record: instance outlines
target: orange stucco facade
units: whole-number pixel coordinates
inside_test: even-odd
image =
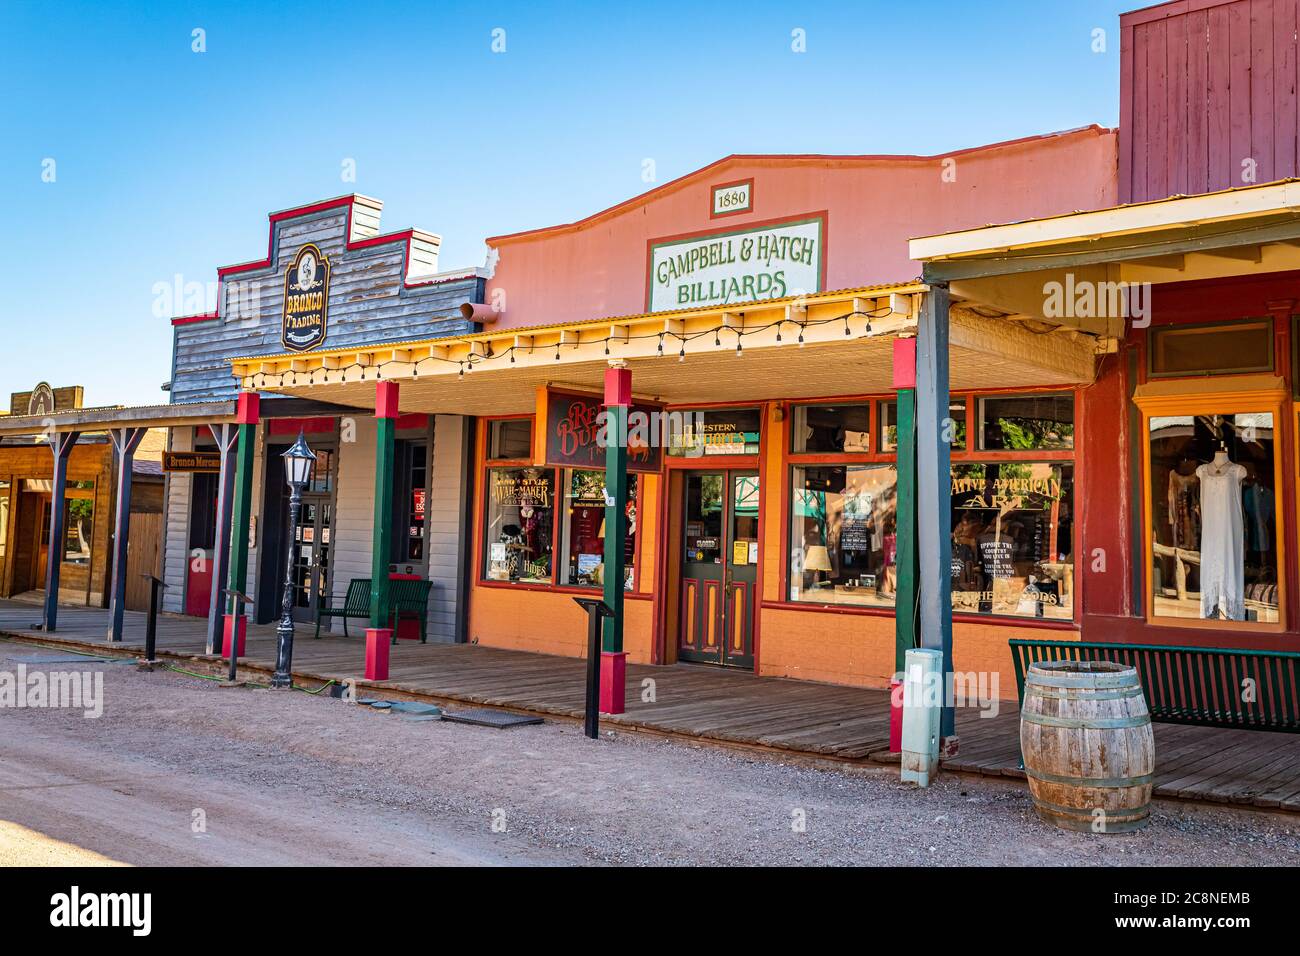
[[[908,238],[999,222],[1114,205],[1116,198],[1117,137],[1114,130],[1092,127],[934,156],[732,156],[573,224],[488,239],[500,257],[487,287],[487,302],[504,306],[495,327],[513,328],[637,314],[646,311],[647,244],[666,237],[743,228],[754,223],[789,219],[825,210],[827,217],[825,290],[911,280],[920,274],[920,266],[906,255]],[[721,217],[711,215],[711,189],[718,184],[753,179],[751,211]]]
[[[921,273],[919,265],[906,257],[908,237],[1115,203],[1116,136],[1112,130],[1089,128],[931,157],[731,157],[576,223],[488,240],[499,256],[486,298],[502,307],[494,328],[521,328],[647,313],[649,247],[664,238],[718,233],[824,213],[824,291],[908,281]],[[757,471],[761,484],[758,562],[753,628],[754,672],[761,675],[884,688],[895,671],[895,621],[891,608],[833,607],[789,600],[787,531],[791,496],[790,401],[754,401],[763,416],[759,452],[740,461],[706,463]],[[682,615],[679,605],[683,475],[693,462],[668,459],[663,474],[645,479],[640,490],[635,589],[627,599],[623,645],[633,663],[673,663],[677,658]],[[476,551],[469,620],[469,639],[485,645],[573,656],[585,654],[586,619],[572,599],[587,589],[485,580],[483,543],[487,421],[482,421],[477,448]],[[1035,633],[1013,619],[963,616],[954,623],[954,667],[959,671],[979,671],[997,681],[994,695],[1014,699],[1016,688],[1007,639]],[[709,210],[716,188],[733,182],[750,182],[750,209],[718,217]],[[888,400],[887,395],[851,395],[853,382],[828,381],[822,394],[861,401]],[[1058,620],[1048,636],[1062,640],[1078,639],[1078,626]]]

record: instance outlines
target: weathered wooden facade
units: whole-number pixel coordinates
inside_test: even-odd
[[[352,195],[271,214],[267,256],[260,260],[219,269],[218,309],[213,313],[175,318],[171,399],[178,404],[234,398],[239,387],[229,368],[232,356],[284,353],[290,333],[286,295],[294,296],[301,256],[311,255],[326,296],[314,348],[337,349],[470,331],[477,327],[460,315],[460,304],[482,300],[482,270],[437,271],[438,236],[415,229],[380,234],[378,200]],[[254,618],[266,622],[278,614],[284,563],[285,487],[278,457],[302,429],[321,458],[307,501],[309,523],[295,543],[296,592],[306,621],[322,600],[342,601],[351,580],[371,575],[375,485],[375,422],[368,410],[335,407],[320,414],[264,419],[256,428],[250,515],[247,593],[256,598]],[[459,416],[408,416],[400,421],[397,436],[405,468],[398,478],[406,533],[391,562],[395,572],[427,575],[435,582],[429,608],[430,635],[455,640],[462,597],[460,551],[468,424]],[[207,616],[215,571],[218,474],[172,473],[168,481],[165,549],[166,609]],[[203,426],[172,429],[171,451],[217,450],[217,437]]]
[[[91,435],[76,445],[69,455],[63,501],[54,502],[52,457],[45,442],[29,437],[0,438],[0,597],[29,596],[34,600],[43,599],[51,553],[50,530],[53,508],[63,510],[65,535],[54,549],[60,563],[58,599],[64,603],[97,607],[106,607],[112,560],[110,544],[115,518],[116,477],[113,450],[106,434]],[[136,543],[129,558],[140,571],[155,571],[160,544],[163,482],[159,461],[166,433],[159,431],[147,435],[132,470],[137,491],[129,514]],[[41,416],[82,407],[82,390],[80,386],[52,389],[42,384],[32,391],[13,394],[9,416]],[[142,591],[133,588],[130,607],[142,609]]]
[[[1119,201],[1136,202],[1258,184],[1297,176],[1300,168],[1300,48],[1297,0],[1177,0],[1121,15],[1121,69]]]

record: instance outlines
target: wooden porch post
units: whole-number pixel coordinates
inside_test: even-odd
[[[376,384],[376,459],[372,548],[372,566],[370,626],[366,633],[365,676],[367,680],[385,680],[388,676],[389,645],[394,631],[389,626],[389,598],[390,594],[389,561],[391,552],[396,419],[398,415],[399,395],[397,382],[381,381]]]
[[[951,571],[951,465],[950,448],[954,427],[949,414],[949,290],[945,283],[933,283],[925,296],[918,322],[916,381],[917,536],[920,577],[920,622],[922,647],[941,650],[945,697],[940,723],[941,753],[950,755],[956,752],[955,712],[946,690],[951,686],[952,660]]]
[[[605,376],[606,443],[604,564],[602,573],[604,602],[612,611],[612,617],[604,618],[600,691],[600,711],[619,715],[625,711],[625,682],[626,654],[623,649],[626,528],[625,522],[629,495],[627,433],[629,408],[631,401],[631,370],[625,366],[617,365],[607,368]]]
[[[896,512],[896,536],[895,673],[904,671],[906,651],[916,647],[917,628],[918,558],[917,542],[916,383],[916,338],[894,340],[893,356],[894,360],[893,383],[897,393],[896,431],[897,483]]]
[[[107,636],[109,642],[121,642],[123,634],[130,519],[134,455],[147,429],[136,427],[110,428],[110,436],[117,458],[117,479],[112,556],[112,576],[110,626]]]
[[[219,480],[213,562],[212,588],[207,626],[206,653],[212,655],[217,654],[221,648],[220,640],[224,626],[226,601],[222,591],[222,582],[227,579],[231,542],[233,487],[236,463],[231,451],[238,438],[236,425],[226,424],[208,426],[218,448],[220,457]]]
[[[237,398],[236,415],[237,432],[230,527],[225,535],[230,541],[229,575],[228,586],[230,590],[246,593],[253,476],[256,434],[260,413],[260,396],[254,392],[241,392]],[[232,600],[222,604],[226,608],[224,634],[229,635],[232,659],[237,659],[240,652],[240,640],[246,627],[246,620],[242,612],[242,606]],[[214,592],[220,588],[220,580],[214,577]],[[223,462],[223,489],[225,481],[225,467]],[[234,619],[238,610],[239,620]]]
[[[80,432],[50,432],[48,439],[53,455],[53,468],[50,534],[47,553],[46,588],[43,622],[43,631],[54,632],[57,626],[58,595],[63,552],[64,520],[67,468],[71,453],[79,438]]]

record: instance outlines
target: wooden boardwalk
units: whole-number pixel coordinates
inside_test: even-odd
[[[690,665],[662,667],[628,665],[628,712],[601,720],[603,724],[813,757],[855,761],[895,762],[888,753],[888,696],[886,691],[835,686]],[[294,675],[299,681],[356,680],[359,686],[452,703],[484,705],[571,719],[582,717],[585,663],[576,659],[474,646],[401,642],[391,650],[390,680],[371,684],[362,680],[363,646],[361,638],[311,637],[312,628],[300,625],[294,647]],[[1158,796],[1300,811],[1300,736],[1155,724]],[[143,646],[144,615],[128,611],[123,644],[106,644],[108,613],[101,609],[60,608],[58,633],[48,634],[32,629],[41,620],[39,607],[0,600],[0,633],[30,640],[64,642],[101,652],[138,654]],[[959,754],[945,761],[946,769],[1019,779],[1018,715],[1014,702],[1002,701],[996,716],[985,718],[972,708],[958,711]],[[159,619],[157,651],[180,666],[187,662],[216,663],[219,659],[205,656],[203,620],[164,614]],[[243,668],[250,676],[267,675],[274,667],[275,635],[273,626],[250,627]]]

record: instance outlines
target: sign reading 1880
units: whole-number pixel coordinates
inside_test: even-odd
[[[820,213],[803,219],[754,225],[739,230],[671,238],[650,242],[647,308],[649,312],[757,301],[822,291],[825,265],[825,213]]]

